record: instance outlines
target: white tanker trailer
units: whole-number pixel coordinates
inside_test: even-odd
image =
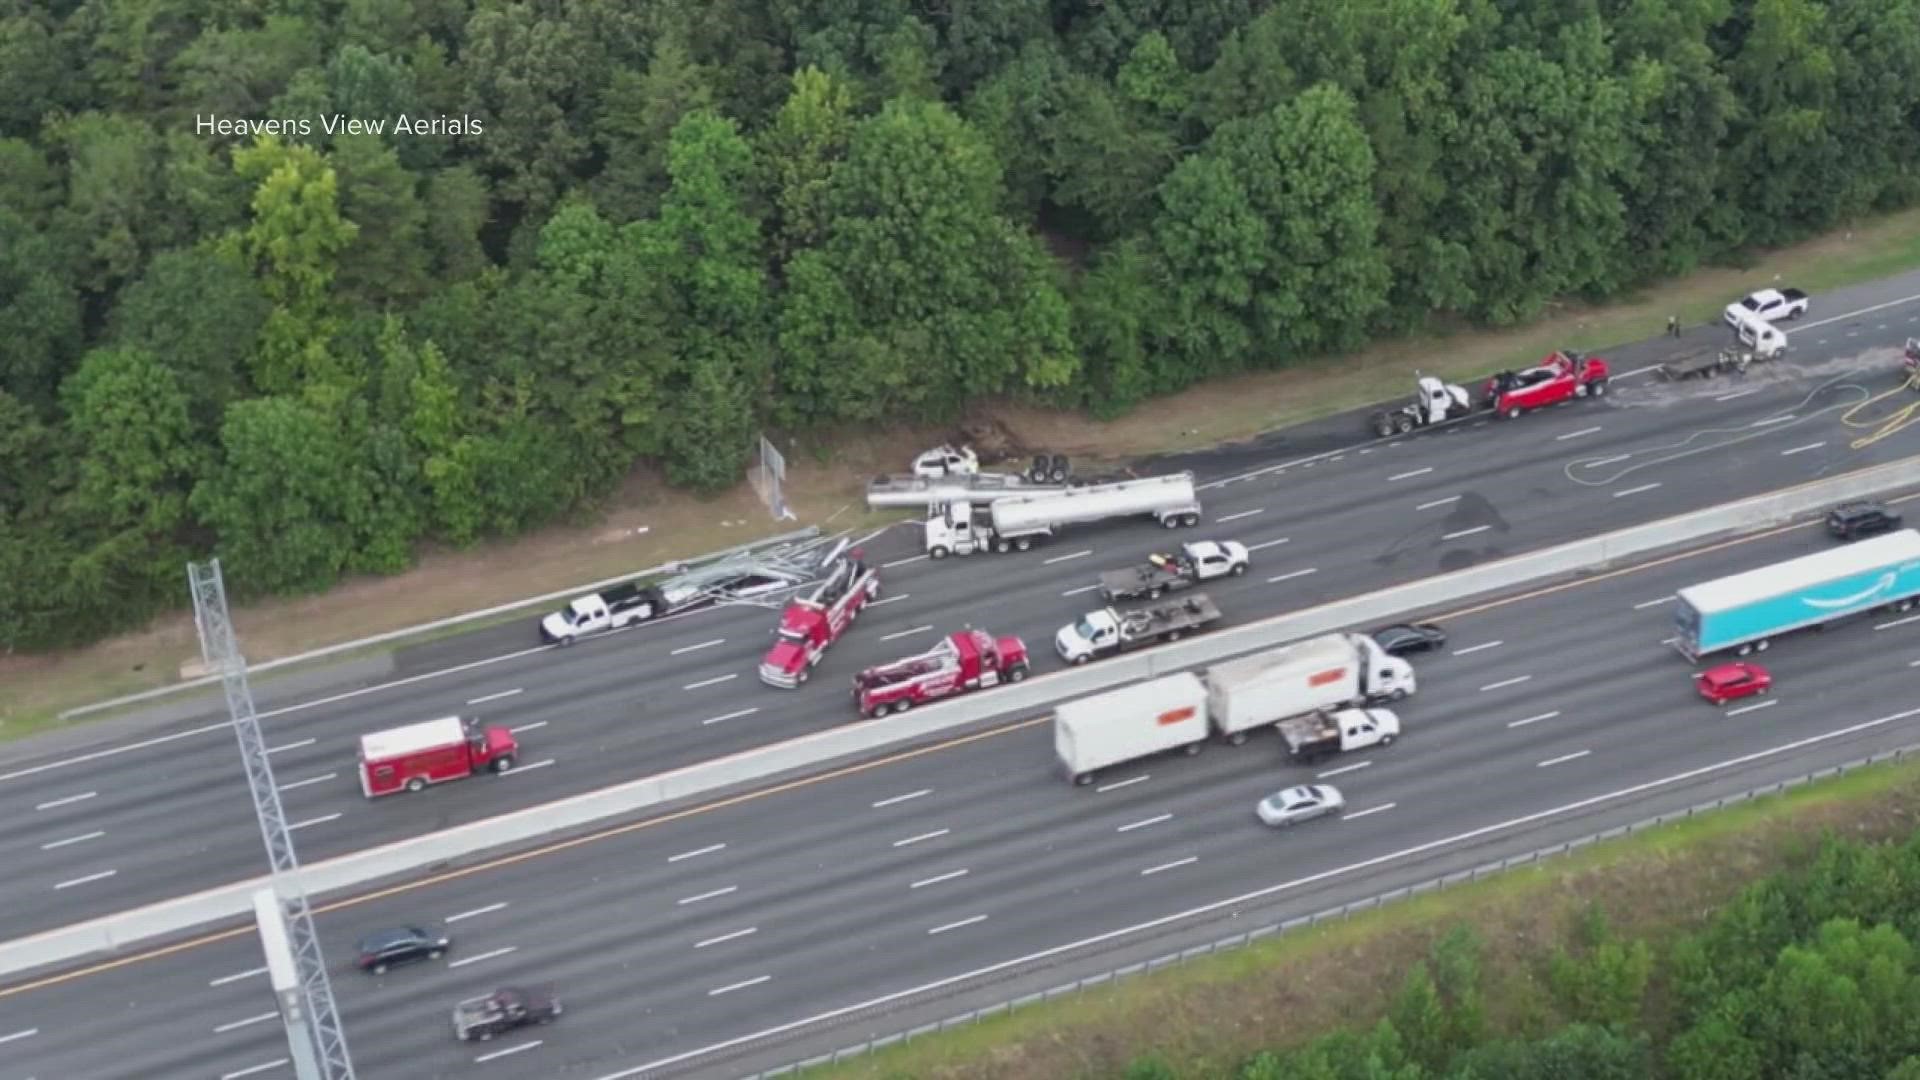
[[[925,526],[926,552],[934,558],[985,551],[1027,550],[1035,541],[1050,537],[1060,528],[1121,517],[1151,516],[1165,528],[1197,525],[1202,515],[1191,472],[1074,487],[1057,491],[1001,497],[984,506],[962,498],[936,506]]]

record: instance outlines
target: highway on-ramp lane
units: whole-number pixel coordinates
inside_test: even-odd
[[[1054,631],[1094,604],[1095,572],[1137,560],[1171,541],[1210,536],[1239,539],[1254,549],[1254,573],[1207,586],[1232,624],[1899,457],[1920,450],[1920,425],[1856,452],[1840,419],[1862,395],[1889,385],[1920,305],[1907,304],[1795,330],[1795,359],[1756,369],[1746,380],[1664,384],[1644,376],[1620,379],[1611,395],[1506,422],[1481,420],[1442,432],[1356,446],[1267,471],[1203,472],[1206,526],[1167,534],[1145,523],[1079,530],[1029,554],[928,561],[912,528],[895,527],[868,546],[883,575],[885,594],[799,691],[763,687],[753,673],[776,618],[758,607],[706,612],[559,650],[532,646],[531,618],[510,630],[526,644],[495,659],[435,674],[473,643],[443,643],[408,652],[390,683],[287,703],[262,690],[263,727],[302,857],[312,860],[485,817],[835,725],[852,717],[846,682],[860,668],[933,645],[939,634],[967,624],[1025,636],[1041,671],[1059,665],[1049,647]],[[11,873],[0,890],[0,937],[15,937],[256,875],[264,863],[230,731],[210,714],[118,743],[58,753],[21,741],[0,773],[0,811],[17,823],[2,842]],[[517,772],[370,803],[358,792],[353,745],[361,732],[455,712],[517,728],[524,748]],[[1625,369],[1634,349],[1615,354]]]
[[[1778,680],[1776,694],[1722,711],[1694,694],[1688,665],[1661,642],[1671,633],[1670,594],[1686,584],[1828,546],[1817,528],[1802,527],[1485,606],[1447,619],[1448,652],[1419,660],[1420,693],[1398,706],[1407,729],[1396,745],[1307,768],[1286,765],[1273,738],[1117,768],[1095,787],[1075,789],[1054,773],[1048,727],[1012,717],[1002,733],[620,830],[594,840],[400,888],[319,915],[359,1075],[401,1078],[466,1075],[607,1077],[666,1061],[702,1075],[738,1075],[743,1063],[717,1063],[703,1049],[796,1024],[771,1052],[809,1053],[897,1029],[897,1018],[861,1004],[990,968],[1016,984],[1019,958],[1052,952],[1044,985],[1163,952],[1181,934],[1221,936],[1920,739],[1920,710],[1910,693],[1920,661],[1920,619],[1873,616],[1782,641],[1765,657]],[[23,1075],[108,1077],[286,1075],[282,1039],[251,930],[223,939],[0,993],[6,1031],[33,1032],[7,1045],[9,1067]],[[559,1024],[477,1047],[454,1042],[445,1015],[454,999],[520,980],[552,981],[568,1005]],[[457,945],[449,959],[371,978],[346,970],[355,936],[373,927],[409,921],[451,929]],[[1347,815],[1283,832],[1262,828],[1251,812],[1258,797],[1318,774],[1346,791]],[[803,1021],[855,1009],[859,1023],[807,1025]]]

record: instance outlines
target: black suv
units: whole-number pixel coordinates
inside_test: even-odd
[[[1848,541],[1901,528],[1903,523],[1901,515],[1879,502],[1862,500],[1843,504],[1828,512],[1825,521],[1828,532],[1835,537]]]
[[[449,937],[430,933],[422,928],[407,926],[378,931],[368,935],[359,941],[357,967],[374,975],[383,975],[392,967],[420,961],[438,959],[452,945]]]

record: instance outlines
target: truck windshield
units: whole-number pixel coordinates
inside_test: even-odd
[[[1075,632],[1084,640],[1093,641],[1098,631],[1089,619],[1084,618],[1075,624]]]
[[[803,632],[783,627],[778,632],[778,636],[780,640],[798,643],[806,641],[806,636]]]

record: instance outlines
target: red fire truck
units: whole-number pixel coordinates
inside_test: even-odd
[[[1024,680],[1030,665],[1026,648],[1020,638],[1011,636],[996,638],[984,630],[969,629],[951,635],[933,650],[860,672],[853,680],[853,695],[861,713],[869,718],[906,710],[915,705],[980,688]]]
[[[837,560],[823,581],[810,592],[789,602],[782,614],[777,641],[766,654],[758,672],[762,681],[773,686],[790,689],[806,682],[813,668],[856,618],[860,610],[880,593],[878,571],[865,565],[858,549]]]
[[[434,783],[466,777],[486,769],[501,774],[511,770],[518,747],[512,732],[501,726],[480,727],[476,722],[454,716],[366,734],[360,738],[359,769],[363,792],[370,798],[402,791],[419,792]]]
[[[1604,396],[1610,377],[1609,367],[1604,359],[1562,349],[1550,355],[1539,365],[1520,371],[1503,371],[1488,381],[1483,390],[1485,405],[1508,419],[1516,419],[1524,412],[1556,404],[1579,397]]]

